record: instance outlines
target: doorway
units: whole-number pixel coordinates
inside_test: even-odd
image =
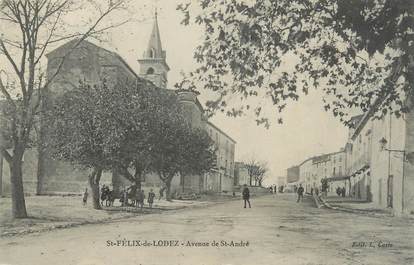
[[[387,183],[387,207],[392,208],[393,208],[393,175],[389,175]]]

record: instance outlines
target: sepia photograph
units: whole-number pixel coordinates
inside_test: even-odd
[[[414,0],[0,0],[0,265],[292,265],[414,265]]]

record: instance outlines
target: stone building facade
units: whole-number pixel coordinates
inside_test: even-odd
[[[414,214],[414,110],[412,110],[412,103],[407,100],[406,103],[411,111],[399,117],[392,115],[387,115],[381,119],[372,119],[376,104],[380,103],[381,99],[378,99],[372,108],[363,115],[354,116],[351,120],[351,127],[348,132],[348,138],[344,148],[338,152],[312,157],[302,162],[299,166],[299,180],[294,184],[304,183],[306,192],[313,188],[320,188],[321,179],[327,178],[330,186],[329,191],[333,193],[337,187],[346,187],[346,195],[362,201],[372,202],[381,208],[391,208],[395,214]]]
[[[319,192],[321,189],[322,179],[326,179],[329,183],[329,191],[334,191],[338,186],[343,187],[345,179],[345,167],[346,161],[345,150],[341,149],[340,151],[311,157],[307,159],[302,162],[297,166],[292,168],[298,168],[299,176],[298,180],[292,183],[297,186],[301,183],[304,188],[306,193],[310,193],[317,189]],[[287,170],[291,170],[291,168]]]
[[[216,146],[217,152],[217,156],[216,169],[207,174],[205,179],[204,186],[207,191],[232,191],[234,184],[234,168],[235,148],[236,142],[230,136],[225,133],[219,128],[210,122],[206,122],[206,126],[205,128],[210,137],[214,142]]]
[[[372,119],[372,115],[373,109],[367,112],[361,120],[356,129],[357,133],[353,139],[353,150],[363,149],[351,153],[351,157],[352,161],[359,161],[359,165],[366,165],[363,170],[359,170],[358,175],[352,174],[351,178],[359,178],[352,183],[360,182],[359,186],[362,192],[366,190],[368,194],[361,193],[362,200],[366,198],[382,208],[391,208],[395,214],[405,214],[414,213],[414,167],[412,159],[407,159],[413,154],[414,148],[414,112],[411,107],[411,111],[397,118],[395,115],[387,115],[380,119]],[[358,198],[358,190],[352,194]],[[411,105],[411,103],[407,101],[407,104]]]
[[[305,160],[300,164],[299,165],[299,183],[304,187],[305,191],[305,192],[310,193],[313,186],[316,185],[316,176],[315,169],[313,168],[317,167],[313,164],[313,158],[309,158]]]
[[[371,188],[371,174],[370,169],[372,149],[372,123],[367,116],[358,116],[355,118],[356,124],[355,128],[351,128],[346,148],[347,163],[346,170],[346,174],[348,177],[348,194],[358,199],[371,201],[372,197]]]

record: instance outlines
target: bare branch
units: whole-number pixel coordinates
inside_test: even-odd
[[[90,36],[101,33],[109,29],[115,28],[123,25],[131,21],[132,20],[128,19],[117,24],[115,24],[108,26],[104,28],[98,29],[90,32],[89,35]],[[77,33],[69,35],[60,37],[61,38],[54,39],[49,41],[48,44],[51,44],[65,40],[75,38],[81,36],[82,36],[86,33]]]
[[[12,66],[17,75],[20,76],[20,71],[15,62],[11,56],[2,39],[0,39],[0,47],[6,57]]]

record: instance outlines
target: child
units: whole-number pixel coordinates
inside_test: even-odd
[[[150,208],[152,208],[153,202],[154,202],[155,194],[153,191],[153,189],[151,189],[148,195],[148,201],[147,199]]]
[[[83,196],[83,205],[85,206],[87,204],[88,194],[88,189],[86,188],[84,193]]]

